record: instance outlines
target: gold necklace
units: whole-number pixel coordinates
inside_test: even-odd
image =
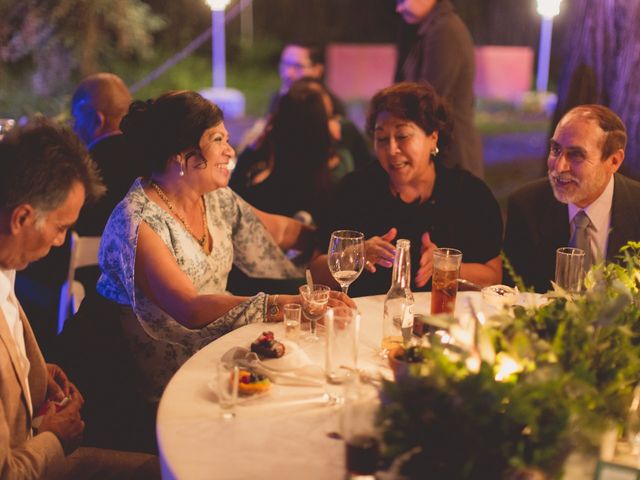
[[[203,235],[199,238],[194,234],[185,218],[177,211],[165,193],[158,184],[152,181],[151,185],[155,190],[159,196],[173,214],[178,218],[185,228],[190,235],[194,237],[201,247],[204,247],[206,240],[207,234],[206,221],[206,217],[204,208],[201,209],[202,215],[202,221]]]

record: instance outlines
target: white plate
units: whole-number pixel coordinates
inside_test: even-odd
[[[311,360],[301,347],[297,343],[284,339],[279,341],[285,345],[285,352],[283,356],[278,358],[271,358],[259,357],[264,366],[272,370],[285,372],[295,370],[305,366],[311,364]]]

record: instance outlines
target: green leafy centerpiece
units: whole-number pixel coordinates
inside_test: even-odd
[[[561,475],[566,456],[574,449],[595,451],[605,430],[624,425],[633,390],[640,377],[640,243],[630,242],[620,251],[620,262],[594,266],[585,278],[586,293],[573,296],[556,287],[544,305],[527,308],[519,306],[489,318],[479,331],[477,345],[465,356],[450,357],[445,346],[421,348],[422,365],[393,382],[385,382],[379,419],[386,459],[405,478],[465,479],[486,478],[531,478]]]

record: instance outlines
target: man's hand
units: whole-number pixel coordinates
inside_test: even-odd
[[[433,253],[436,248],[438,248],[437,245],[431,242],[429,233],[425,232],[422,237],[420,265],[416,275],[415,282],[417,287],[423,287],[428,282],[432,275],[433,267]]]
[[[80,415],[80,409],[83,403],[82,397],[77,391],[73,385],[69,383],[69,393],[71,400],[60,411],[56,413],[56,407],[54,403],[50,402],[39,426],[38,431],[40,433],[47,431],[54,433],[61,443],[65,454],[68,455],[74,451],[81,443],[85,424]]]
[[[365,266],[367,270],[373,273],[376,272],[376,264],[386,268],[392,267],[396,249],[394,245],[390,243],[397,235],[397,228],[392,228],[382,236],[375,236],[365,241],[365,257],[366,261]]]
[[[58,366],[54,364],[47,364],[48,377],[47,382],[47,400],[60,401],[69,396],[71,385],[64,371]]]

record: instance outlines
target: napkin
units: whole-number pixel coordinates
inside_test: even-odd
[[[250,369],[256,373],[267,376],[274,383],[282,385],[297,386],[324,386],[324,372],[321,367],[312,364],[306,365],[288,372],[284,372],[272,369],[259,359],[258,355],[246,348],[240,347],[234,347],[229,350],[221,357],[221,362],[228,363],[244,368]]]

